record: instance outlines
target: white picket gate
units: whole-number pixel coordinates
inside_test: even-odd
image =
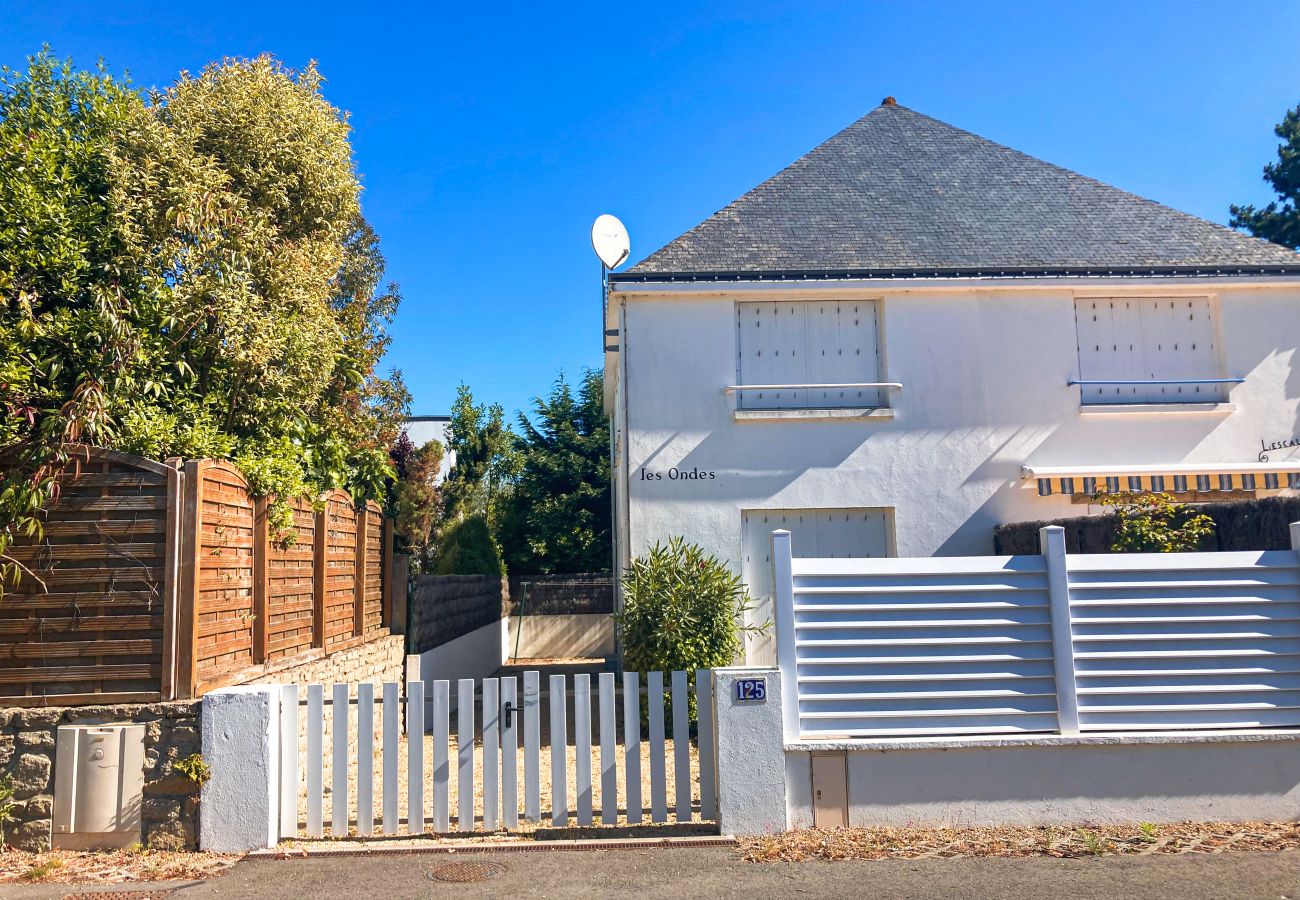
[[[596,675],[594,716],[592,675],[550,675],[546,685],[548,716],[542,717],[543,685],[538,671],[522,672],[522,686],[516,677],[459,680],[455,686],[455,732],[451,732],[452,684],[435,680],[428,698],[422,681],[408,682],[404,697],[398,683],[385,683],[377,697],[374,684],[333,684],[327,694],[322,684],[281,686],[280,838],[325,837],[328,794],[328,835],[334,837],[509,830],[541,826],[547,819],[552,827],[626,824],[708,822],[718,818],[711,672],[671,672],[666,686],[663,672]],[[689,732],[689,699],[693,692],[700,713],[694,745]],[[642,692],[648,717],[647,737],[642,736]],[[619,752],[619,712],[622,716],[622,761]],[[670,717],[665,723],[665,693]]]

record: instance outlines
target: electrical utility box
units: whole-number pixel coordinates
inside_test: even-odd
[[[848,821],[847,753],[812,753],[811,766],[813,797],[814,828],[847,828]]]
[[[115,849],[128,847],[141,841],[141,808],[143,799],[144,725],[72,725],[59,727],[57,732],[52,844],[55,849]]]

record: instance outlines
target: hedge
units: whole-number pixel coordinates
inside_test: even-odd
[[[1193,505],[1215,521],[1214,532],[1203,543],[1200,549],[1207,551],[1267,550],[1290,549],[1289,524],[1300,520],[1300,498],[1274,497],[1248,501],[1213,502]],[[1036,554],[1040,552],[1038,530],[1047,525],[1059,525],[1065,529],[1067,551],[1074,553],[1110,553],[1119,518],[1112,514],[1000,525],[994,531],[994,553],[1001,555]]]

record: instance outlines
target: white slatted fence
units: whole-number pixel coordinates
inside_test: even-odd
[[[1062,528],[1044,528],[1042,556],[917,558],[792,559],[787,531],[772,534],[778,659],[785,686],[783,717],[787,740],[1015,733],[1198,729],[1255,729],[1300,726],[1300,525],[1292,526],[1294,550],[1209,553],[1066,555]]]
[[[512,677],[447,682],[395,684],[317,685],[282,687],[281,838],[394,835],[544,827],[632,826],[647,821],[699,824],[717,819],[710,671],[697,672],[601,674],[594,680],[587,674],[548,676],[545,693],[538,672],[524,672],[522,680]],[[693,734],[688,709],[693,695],[703,715]],[[307,741],[297,739],[301,719]]]

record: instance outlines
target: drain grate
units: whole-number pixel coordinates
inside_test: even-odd
[[[504,864],[493,862],[464,861],[441,864],[429,870],[428,877],[433,880],[454,883],[463,883],[483,881],[495,878],[502,874],[507,868]]]
[[[168,897],[175,892],[171,888],[161,890],[143,890],[107,891],[79,893],[66,895],[62,900],[150,900]]]

